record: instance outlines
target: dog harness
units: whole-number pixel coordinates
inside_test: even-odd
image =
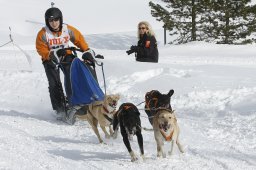
[[[103,114],[103,115],[112,125],[113,119],[109,118],[111,117],[108,117],[107,113],[108,115],[110,113],[108,109],[103,105],[103,109],[107,114]]]
[[[149,104],[150,104],[152,100],[154,103],[154,107],[155,109],[156,107],[158,102],[158,98],[153,98],[151,99],[147,102],[146,103],[146,108],[150,110],[154,108],[152,108],[150,108]]]
[[[154,93],[158,92],[158,93],[160,92],[156,90],[152,90],[152,91],[146,93],[145,97],[145,101],[146,109],[150,110],[149,111],[153,109],[153,108],[150,107],[150,103],[153,102],[154,102],[154,109],[156,109],[158,102],[158,98],[155,97],[151,98],[151,95],[152,97]]]
[[[172,135],[173,137],[174,130],[172,130],[168,136],[165,134],[164,130],[160,129],[160,132],[165,139],[167,141],[171,141],[172,139]]]
[[[109,113],[108,109],[103,105],[103,108],[106,113]]]
[[[123,106],[124,110],[127,110],[133,106],[124,106],[124,108]]]
[[[103,110],[106,112],[104,113],[103,112],[103,116],[111,123],[112,126],[113,121],[114,120],[107,115],[108,114],[111,113],[113,112],[109,112],[107,108],[102,104],[97,104],[99,105],[93,105],[93,107],[98,107],[103,106]],[[88,110],[91,115],[93,115],[90,110]],[[107,113],[106,115],[105,113]]]

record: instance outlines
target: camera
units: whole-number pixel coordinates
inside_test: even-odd
[[[125,52],[128,54],[129,55],[135,52],[136,51],[131,49]]]

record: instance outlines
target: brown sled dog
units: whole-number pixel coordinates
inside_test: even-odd
[[[168,109],[159,109],[154,117],[153,122],[153,126],[155,139],[157,144],[157,157],[163,156],[165,159],[166,155],[163,149],[164,141],[167,141],[172,142],[171,145],[171,150],[168,152],[170,156],[171,155],[173,151],[174,144],[177,144],[178,148],[179,148],[180,152],[184,152],[182,147],[179,141],[179,136],[180,130],[178,125],[177,122],[176,116],[174,112]]]
[[[85,115],[76,115],[77,118],[83,120],[87,120],[92,127],[93,130],[97,136],[100,143],[104,142],[103,141],[100,135],[97,127],[98,125],[99,124],[104,133],[106,138],[110,138],[113,134],[113,131],[111,126],[113,118],[113,114],[115,113],[115,108],[116,110],[117,103],[120,98],[120,96],[118,95],[106,95],[103,102],[96,102],[94,103],[89,105],[87,112]],[[109,134],[107,131],[105,127],[109,127]]]

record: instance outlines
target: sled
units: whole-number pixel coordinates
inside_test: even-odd
[[[92,103],[96,101],[103,101],[105,95],[101,89],[98,83],[95,67],[78,58],[76,51],[78,51],[82,52],[82,50],[72,47],[68,48],[64,49],[72,51],[75,57],[72,62],[71,65],[70,70],[70,80],[72,92],[72,94],[67,103],[66,96],[62,96],[62,102],[65,107],[64,106],[66,115],[67,114],[67,110],[72,107],[75,106],[84,106]],[[93,59],[96,65],[101,66],[102,68],[103,77],[104,81],[104,87],[106,87],[105,84],[105,79],[103,67],[103,63],[99,62],[94,59]],[[100,55],[98,55],[93,57],[103,59],[104,57]],[[66,64],[70,64],[70,63],[61,62],[59,67]],[[105,91],[106,93],[106,88]]]

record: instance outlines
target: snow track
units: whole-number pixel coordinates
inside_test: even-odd
[[[99,129],[105,144],[99,144],[96,136],[87,122],[79,121],[73,126],[57,121],[51,107],[46,76],[42,63],[35,49],[35,41],[37,33],[43,25],[33,24],[25,20],[44,22],[43,16],[46,8],[50,7],[50,2],[30,0],[22,1],[14,1],[0,0],[1,12],[0,45],[9,41],[9,26],[11,26],[14,40],[32,59],[32,67],[30,67],[26,57],[18,48],[10,44],[0,49],[0,170],[85,170],[89,169],[110,170],[136,169],[143,170],[200,170],[256,170],[256,164],[256,55],[255,44],[243,46],[237,45],[219,45],[201,42],[197,42],[180,45],[162,46],[163,30],[161,24],[151,17],[147,1],[90,1],[90,9],[86,1],[67,1],[55,0],[56,6],[62,9],[64,16],[64,22],[73,25],[83,33],[90,46],[98,54],[104,55],[104,65],[108,94],[120,93],[121,97],[119,105],[125,102],[140,103],[144,101],[145,93],[154,89],[166,94],[171,88],[175,91],[171,101],[172,106],[176,113],[181,132],[180,141],[185,150],[185,154],[180,154],[176,146],[173,155],[163,159],[156,156],[156,144],[153,133],[149,131],[142,131],[146,161],[139,158],[139,149],[136,137],[131,142],[132,147],[140,161],[132,163],[130,157],[119,133],[116,140],[104,138],[103,132]],[[159,63],[144,63],[136,62],[133,54],[128,56],[125,51],[137,42],[136,31],[137,23],[142,20],[148,20],[152,25],[157,36],[159,51]],[[144,111],[143,104],[138,107],[141,113],[142,127],[152,128]],[[102,89],[103,85],[101,68],[97,67],[98,78]],[[165,144],[165,149],[170,150],[170,144]],[[252,0],[252,4],[256,4],[256,0]],[[168,36],[167,42],[173,37]],[[103,34],[94,34],[100,32],[106,32]]]
[[[121,97],[119,105],[123,102],[130,102],[137,104],[143,101],[145,93],[154,89],[167,93],[171,88],[175,91],[171,101],[172,107],[176,112],[181,130],[180,140],[185,149],[185,154],[180,154],[176,148],[174,154],[163,159],[156,158],[156,145],[153,132],[143,131],[144,145],[146,160],[140,160],[135,163],[130,162],[130,157],[124,145],[120,133],[116,140],[110,139],[105,139],[101,129],[100,132],[106,144],[98,144],[98,140],[87,122],[78,121],[73,127],[64,123],[56,121],[49,99],[47,80],[40,59],[33,46],[22,46],[32,58],[32,71],[28,69],[28,64],[24,55],[18,51],[13,51],[13,47],[7,47],[0,51],[0,59],[5,62],[0,64],[0,132],[0,169],[143,169],[248,169],[254,170],[256,166],[255,160],[256,140],[256,66],[256,61],[253,55],[254,47],[248,46],[244,49],[239,46],[220,46],[209,44],[195,43],[190,45],[165,47],[160,48],[160,59],[158,64],[152,63],[143,63],[135,62],[133,56],[127,56],[124,51],[95,49],[96,53],[105,55],[104,64],[107,86],[107,93],[112,94],[120,93]],[[152,128],[144,111],[140,110],[143,127]],[[136,137],[131,143],[132,147],[139,158],[139,149]],[[101,87],[103,87],[103,82],[99,66],[97,70]],[[166,144],[165,148],[169,149],[171,144]],[[137,107],[143,109],[143,104]],[[229,51],[233,51],[237,55],[234,55]]]
[[[159,64],[135,62],[133,57],[125,55],[123,51],[113,50],[96,50],[97,53],[104,54],[104,65],[107,81],[107,90],[109,94],[118,93],[122,96],[119,105],[123,102],[130,102],[137,104],[143,101],[145,93],[155,88],[165,94],[171,89],[175,90],[171,103],[176,112],[181,130],[180,140],[185,149],[185,154],[180,154],[177,148],[172,156],[162,159],[156,158],[156,145],[153,132],[143,131],[144,145],[146,160],[140,160],[135,163],[130,162],[130,157],[124,145],[120,133],[116,140],[103,138],[106,144],[99,144],[95,135],[87,122],[78,121],[73,127],[55,120],[55,116],[51,108],[48,92],[47,81],[41,62],[32,47],[24,47],[33,58],[33,71],[27,71],[21,68],[19,63],[14,67],[12,63],[17,59],[10,60],[4,55],[12,53],[11,49],[0,50],[0,57],[7,62],[0,70],[0,153],[0,169],[109,169],[233,169],[243,169],[254,170],[256,166],[255,160],[256,140],[256,74],[255,59],[250,56],[252,50],[247,48],[249,52],[239,56],[214,55],[215,45],[203,44],[199,43],[181,47],[159,48],[162,52]],[[143,127],[152,128],[144,111],[140,110]],[[197,56],[189,55],[206,48],[213,53],[208,57],[204,51]],[[139,157],[139,148],[135,137],[131,144],[135,152]],[[102,88],[103,84],[100,68],[97,68],[98,76]],[[26,63],[26,58],[17,52],[20,62]],[[228,54],[221,46],[222,54]],[[170,144],[166,144],[165,148],[170,150]],[[139,108],[144,108],[142,103]]]

